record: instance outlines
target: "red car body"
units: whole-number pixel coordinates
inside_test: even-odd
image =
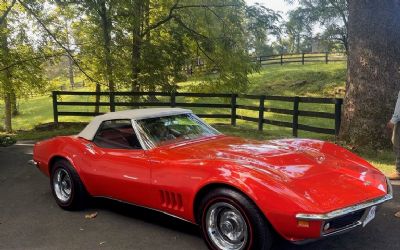
[[[384,175],[366,161],[343,148],[332,143],[314,140],[300,139],[273,140],[264,142],[222,135],[203,138],[166,145],[147,150],[107,149],[98,147],[92,142],[78,136],[63,136],[39,142],[34,146],[34,160],[37,166],[45,175],[49,176],[49,169],[53,161],[60,158],[68,160],[79,175],[88,193],[95,197],[106,197],[161,211],[193,223],[197,223],[195,213],[197,199],[212,186],[226,186],[241,192],[250,198],[262,212],[275,230],[287,240],[296,242],[316,239],[333,234],[340,233],[361,225],[370,208],[392,198],[391,187]],[[348,224],[339,225],[333,219],[349,216]],[[336,227],[324,230],[327,221],[336,223]],[[362,211],[358,218],[353,218],[358,211]]]

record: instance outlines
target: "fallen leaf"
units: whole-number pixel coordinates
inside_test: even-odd
[[[97,217],[98,213],[96,212],[93,213],[85,215],[85,219],[92,219],[96,217]]]
[[[400,212],[399,210],[396,214],[395,212],[395,217],[396,217],[400,218]]]
[[[82,228],[80,228],[80,231],[84,231],[84,229]]]

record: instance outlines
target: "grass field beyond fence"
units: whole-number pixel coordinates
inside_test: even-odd
[[[306,96],[317,97],[344,97],[336,94],[336,88],[344,88],[346,76],[346,62],[341,62],[327,63],[308,63],[304,65],[296,63],[282,65],[271,65],[264,67],[258,72],[249,75],[249,94],[264,95]],[[18,103],[20,114],[13,118],[13,127],[17,132],[16,139],[29,139],[36,140],[48,138],[58,135],[69,135],[78,133],[85,125],[67,125],[61,124],[59,128],[52,129],[45,126],[41,129],[33,129],[37,125],[53,122],[52,99],[50,93],[40,96],[20,99]],[[257,131],[257,124],[238,119],[236,127],[221,124],[221,119],[205,119],[220,131],[226,134],[261,140],[288,138],[292,138],[292,129],[283,127],[265,125],[264,131]],[[355,151],[378,168],[388,174],[394,172],[394,156],[390,150],[376,151],[360,151]],[[298,123],[313,124],[330,128],[334,126],[333,121],[306,117],[300,117]],[[324,112],[332,112],[332,106],[309,104],[300,104],[300,109]],[[299,131],[299,137],[327,140],[334,140],[333,136],[320,134],[304,131]],[[60,122],[89,122],[92,117],[60,117]],[[290,104],[276,101],[266,101],[265,106],[287,109],[293,108]],[[291,115],[267,113],[265,118],[276,119],[291,122]],[[190,86],[198,84],[198,80],[192,79],[183,83],[179,83],[180,91],[190,91]],[[84,97],[64,96],[61,101],[93,101],[92,97]],[[236,115],[252,116],[257,117],[258,112],[249,110],[238,110]],[[248,105],[257,105],[257,100],[239,100],[237,104]],[[210,101],[208,102],[218,101],[212,98],[205,100],[198,98],[191,98],[191,102]],[[93,112],[93,107],[81,107],[76,111]],[[0,102],[0,119],[4,119],[4,103]],[[88,86],[78,91],[93,91],[94,87]],[[196,112],[206,112],[201,108],[192,108]],[[102,107],[101,112],[107,112],[110,108]],[[230,100],[218,100],[224,104]],[[65,108],[60,110],[69,110]],[[104,101],[108,100],[104,97]]]
[[[254,95],[192,93],[171,92],[173,93],[157,92],[88,92],[54,91],[52,96],[53,100],[54,122],[58,123],[60,116],[65,116],[92,117],[105,112],[135,108],[156,107],[176,107],[191,108],[199,117],[220,120],[231,125],[236,126],[238,120],[249,122],[257,123],[258,130],[262,131],[265,126],[275,126],[288,128],[292,128],[292,135],[297,137],[299,130],[329,135],[338,135],[340,127],[341,109],[342,99],[334,98],[320,98]],[[316,111],[316,108],[309,110],[303,107],[299,108],[303,106],[314,106],[324,107],[328,110],[322,111]],[[66,97],[71,97],[80,98],[80,101],[70,101],[62,100]],[[80,109],[90,107],[93,111],[83,111]],[[275,103],[281,103],[287,107],[277,107]],[[86,97],[90,97],[91,101],[81,101]],[[94,110],[97,105],[99,110]],[[321,121],[319,127],[317,121]],[[332,125],[329,128],[328,122]]]

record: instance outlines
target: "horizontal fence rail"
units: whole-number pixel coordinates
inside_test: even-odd
[[[261,56],[253,57],[253,62],[257,62],[261,65],[268,65],[279,64],[281,65],[289,63],[300,63],[304,65],[306,63],[319,62],[323,62],[327,64],[330,62],[344,61],[348,60],[346,54],[342,53],[330,53],[326,52],[322,53],[315,52],[317,53],[309,53],[287,54],[280,54]]]
[[[187,93],[174,92],[170,93],[160,92],[86,92],[64,91],[52,91],[54,122],[58,123],[60,116],[95,116],[105,113],[95,111],[94,107],[107,107],[107,111],[114,112],[117,107],[139,108],[142,107],[174,107],[197,108],[207,108],[207,111],[215,110],[219,111],[224,110],[230,113],[223,114],[219,113],[212,114],[195,112],[199,117],[205,118],[230,119],[230,124],[236,127],[236,121],[240,120],[257,123],[259,131],[262,131],[265,125],[270,125],[291,128],[293,136],[297,137],[299,130],[331,135],[338,135],[340,129],[342,104],[343,100],[339,98],[326,98],[277,96],[259,95],[229,94]],[[307,117],[334,120],[334,127],[330,128],[323,128],[313,125],[299,123],[299,117]],[[300,105],[308,103],[319,104],[332,104],[332,112],[301,110]],[[96,101],[63,101],[63,96],[87,96],[96,97]],[[94,111],[60,111],[59,106],[82,107],[92,107]],[[291,116],[290,122],[266,118],[267,113]],[[292,108],[281,108],[265,106],[268,101],[275,101],[284,103]],[[201,98],[202,102],[177,102],[177,97],[190,98]],[[237,114],[241,110],[253,111],[257,113],[257,117]],[[219,103],[204,102],[203,98],[218,98],[223,101]],[[247,100],[253,101],[252,105],[238,103]],[[121,101],[117,98],[122,97],[129,98]],[[154,97],[143,101],[142,97]],[[106,98],[108,101],[100,100],[101,97]],[[163,98],[159,101],[156,97]]]

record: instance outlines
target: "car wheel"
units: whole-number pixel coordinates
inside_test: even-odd
[[[265,249],[270,249],[272,244],[272,235],[270,227],[264,216],[252,201],[244,195],[239,192],[229,189],[217,189],[210,192],[201,200],[197,216],[203,237],[207,245],[210,249],[223,250]]]
[[[50,177],[50,182],[53,195],[58,205],[62,208],[68,210],[75,210],[82,209],[84,206],[86,198],[86,191],[78,175],[71,165],[67,160],[58,160],[53,165]]]

